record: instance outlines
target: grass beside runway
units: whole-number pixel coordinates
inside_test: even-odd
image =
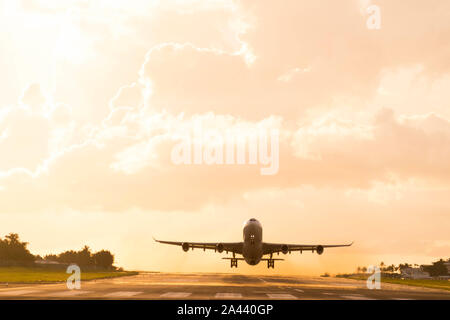
[[[438,289],[450,290],[450,281],[446,280],[430,280],[426,279],[422,280],[416,279],[417,280],[411,279],[398,279],[382,278],[382,282],[396,284],[400,284],[412,286],[431,288]]]
[[[0,267],[0,283],[42,283],[63,282],[67,280],[70,275],[63,270],[51,270],[42,268],[20,267]],[[85,272],[81,271],[81,280],[89,280],[111,278],[135,275],[139,272],[129,271],[93,271]]]
[[[401,279],[382,277],[381,280],[382,283],[387,283],[404,285],[429,288],[437,289],[441,289],[450,291],[450,281],[446,280],[419,279]],[[369,276],[360,276],[356,275],[354,276],[348,276],[349,279],[362,280],[366,281]]]

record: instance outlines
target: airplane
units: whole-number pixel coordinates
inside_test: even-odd
[[[154,239],[158,243],[181,246],[186,253],[189,249],[199,248],[204,250],[208,249],[221,253],[224,251],[233,253],[233,257],[224,257],[224,259],[230,260],[231,268],[238,267],[238,260],[243,260],[248,264],[253,266],[257,265],[260,261],[267,261],[267,268],[274,268],[277,260],[281,261],[285,259],[273,258],[273,254],[282,252],[284,255],[293,251],[297,251],[301,252],[306,251],[316,252],[320,255],[324,252],[324,248],[346,247],[351,246],[353,242],[349,244],[327,245],[284,244],[268,243],[262,241],[262,225],[257,219],[252,218],[244,223],[243,232],[243,242],[228,242],[210,243],[188,242],[165,241]],[[236,253],[242,255],[242,258],[236,257]],[[264,258],[264,255],[269,255],[269,258]]]

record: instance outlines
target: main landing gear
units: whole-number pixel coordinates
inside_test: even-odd
[[[273,270],[275,265],[275,261],[276,260],[272,259],[272,254],[271,252],[270,257],[267,261],[267,268],[273,268]]]
[[[235,256],[235,254],[233,251],[233,258],[230,259],[231,267],[231,268],[236,267],[237,269],[238,265],[238,260]]]

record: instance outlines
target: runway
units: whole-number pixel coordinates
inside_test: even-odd
[[[110,279],[86,281],[81,283],[81,290],[68,290],[65,283],[28,285],[0,285],[0,299],[144,299],[241,299],[245,300],[268,299],[297,300],[397,300],[436,299],[450,300],[450,291],[432,289],[382,283],[381,290],[368,290],[364,281],[336,278],[327,278],[300,276],[266,276],[223,274],[140,273],[140,275]]]

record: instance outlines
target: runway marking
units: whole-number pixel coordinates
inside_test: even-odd
[[[267,281],[261,278],[258,279],[265,283],[267,283]]]
[[[321,294],[328,295],[335,295],[332,293],[325,292]]]
[[[282,293],[281,294],[277,293],[267,293],[267,296],[272,299],[281,299],[288,300],[286,299],[293,300],[291,299],[296,299],[298,298],[290,294]]]
[[[140,294],[144,293],[143,292],[137,291],[119,291],[115,292],[109,293],[105,295],[103,296],[105,297],[131,297]]]
[[[88,293],[91,291],[73,290],[66,290],[64,291],[54,292],[46,294],[46,296],[67,297],[70,297]]]
[[[6,286],[0,289],[0,292],[2,292],[14,290],[33,289],[32,288],[34,287],[28,286],[13,287],[9,287],[7,284]]]
[[[184,298],[189,296],[193,293],[185,292],[166,292],[168,293],[161,294],[160,297],[175,298]]]
[[[302,293],[304,293],[304,291],[300,289],[293,289],[296,291]]]
[[[236,298],[237,299],[242,298],[242,294],[240,293],[216,293],[215,298],[232,299]]]
[[[347,295],[341,296],[341,298],[353,300],[377,300],[373,298],[371,298],[357,294],[353,294],[355,295]]]
[[[0,295],[3,296],[15,296],[24,295],[32,293],[37,292],[36,290],[7,290],[9,291],[4,291],[0,292]]]

